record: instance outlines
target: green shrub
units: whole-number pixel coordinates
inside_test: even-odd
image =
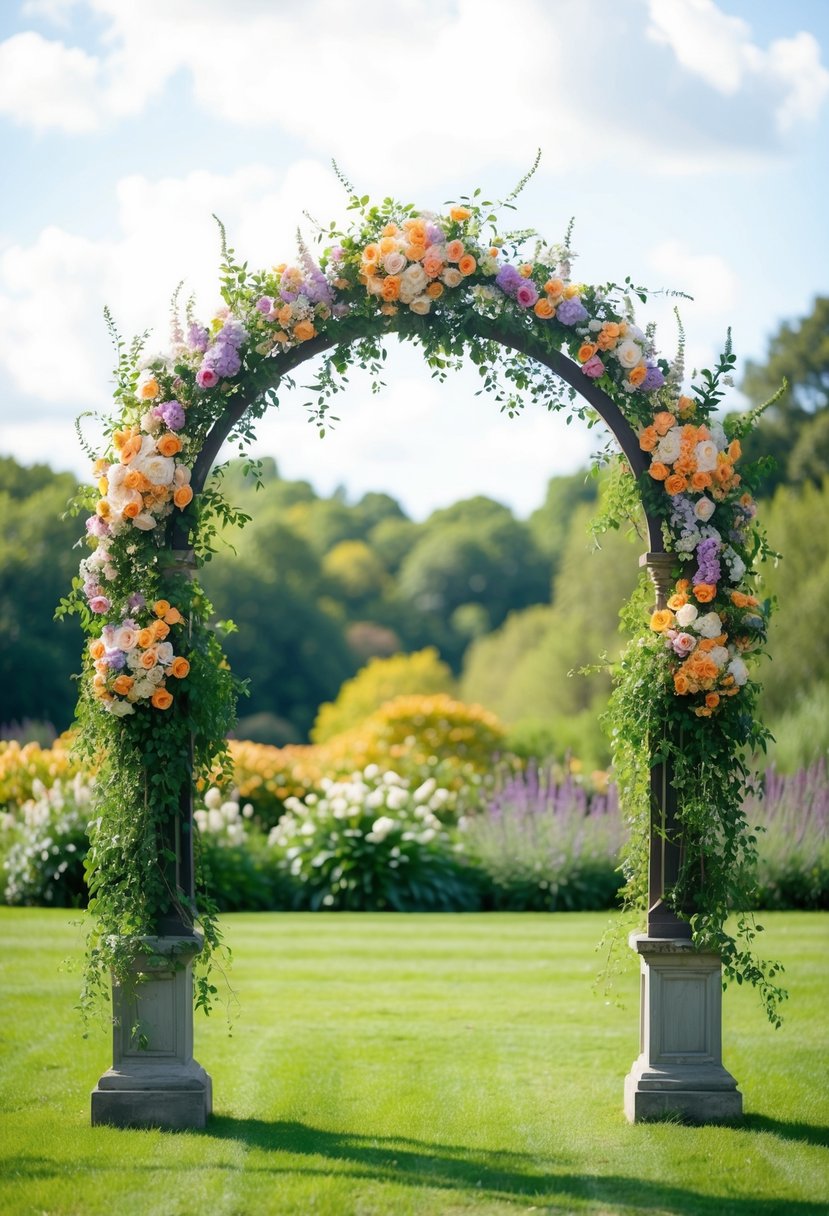
[[[33,796],[18,809],[0,815],[0,852],[3,856],[4,901],[11,905],[50,906],[85,906],[88,896],[84,873],[84,862],[89,846],[87,833],[92,789],[91,781],[77,774],[72,780],[57,780],[48,789],[37,777],[32,781]]]

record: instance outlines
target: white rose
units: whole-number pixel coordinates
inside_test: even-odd
[[[425,290],[429,280],[422,266],[418,262],[408,266],[401,276],[401,298],[405,296],[411,299],[420,294]]]
[[[722,624],[720,616],[715,612],[709,612],[703,616],[699,616],[696,620],[695,627],[698,633],[702,636],[709,639],[719,636],[722,632]]]
[[[630,339],[626,339],[618,345],[614,353],[621,365],[625,368],[630,369],[636,366],[640,361],[642,357],[642,351],[638,344]]]
[[[457,287],[463,281],[463,276],[460,271],[453,267],[448,267],[442,274],[441,279],[444,284],[451,289]]]
[[[720,451],[724,450],[728,445],[728,440],[725,434],[724,428],[720,422],[715,421],[707,423],[711,437]]]
[[[695,457],[698,471],[703,472],[709,472],[717,467],[717,448],[716,443],[710,439],[697,442],[695,449]]]
[[[718,667],[722,668],[727,664],[729,657],[728,649],[722,646],[718,646],[711,649],[708,653],[708,657],[714,661]]]
[[[685,628],[695,621],[698,615],[698,610],[696,606],[688,602],[676,611],[676,619],[681,628]]]
[[[707,497],[703,496],[694,504],[694,511],[696,518],[703,522],[707,522],[711,517],[715,510],[715,503]]]
[[[156,644],[156,650],[159,664],[168,665],[172,662],[174,655],[174,650],[172,644],[168,642],[164,642]]]
[[[135,713],[133,705],[126,701],[120,700],[115,700],[108,703],[106,707],[115,717],[122,717]]]
[[[154,434],[162,428],[162,419],[151,410],[143,415],[141,421],[141,428],[145,433]]]
[[[736,686],[742,686],[747,682],[748,676],[748,670],[743,660],[739,658],[734,658],[728,666],[728,672],[734,679]]]
[[[391,252],[384,257],[383,262],[383,266],[387,273],[391,275],[397,275],[406,267],[406,257],[400,252]]]
[[[137,637],[137,631],[129,627],[122,627],[116,631],[113,640],[116,649],[126,651],[130,650],[136,645]]]
[[[133,464],[154,486],[169,486],[173,481],[175,470],[175,462],[173,458],[154,453],[145,457],[136,457]]]
[[[157,521],[152,515],[146,512],[142,512],[132,520],[133,526],[143,531],[149,531],[156,527]]]
[[[174,475],[174,482],[176,486],[181,486],[190,484],[191,478],[191,470],[183,464],[176,463]]]
[[[425,315],[429,313],[432,301],[428,296],[419,295],[409,303],[410,310],[419,315]]]
[[[679,457],[681,449],[681,432],[675,427],[668,431],[666,435],[661,438],[655,450],[654,455],[657,460],[670,465]]]

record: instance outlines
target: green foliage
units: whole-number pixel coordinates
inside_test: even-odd
[[[314,742],[320,744],[345,731],[357,726],[385,703],[397,697],[410,694],[454,693],[454,681],[450,669],[440,659],[435,648],[426,648],[411,654],[398,654],[388,658],[373,658],[355,676],[343,683],[335,701],[321,704],[311,735]]]
[[[17,808],[0,813],[0,855],[2,859],[3,901],[9,905],[86,906],[87,892],[84,876],[84,863],[88,847],[87,827],[90,815],[91,785],[78,774],[72,781],[56,781],[47,788],[37,779],[34,784],[33,797]]]

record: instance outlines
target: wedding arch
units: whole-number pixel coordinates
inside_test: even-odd
[[[485,389],[510,413],[529,399],[604,421],[617,445],[616,509],[644,512],[648,550],[641,559],[655,586],[655,607],[639,613],[639,630],[618,667],[612,711],[616,770],[631,827],[625,899],[646,911],[646,931],[630,939],[642,960],[641,1052],[626,1081],[625,1106],[630,1120],[675,1113],[702,1119],[733,1118],[741,1113],[741,1097],[720,1056],[721,975],[755,983],[774,1022],[781,992],[774,982],[776,967],[754,957],[750,920],[741,915],[733,932],[725,927],[754,846],[741,806],[748,752],[766,737],[755,715],[757,690],[745,660],[764,643],[768,613],[749,583],[765,546],[754,520],[750,471],[737,472],[744,418],[726,430],[715,417],[734,358],[728,345],[717,366],[684,393],[682,349],[671,363],[656,352],[653,327],[639,328],[634,310],[649,294],[631,283],[590,286],[573,279],[570,239],[550,245],[531,231],[501,233],[498,208],[474,192],[438,215],[387,198],[375,206],[342,179],[355,220],[347,229],[319,228],[317,258],[300,238],[297,261],[256,273],[237,261],[222,232],[221,308],[207,325],[176,303],[170,350],[146,359],[141,338],[125,345],[109,319],[118,354],[114,413],[104,421],[104,451],[93,453],[97,486],[81,495],[90,551],[64,609],[78,611],[88,637],[78,712],[80,745],[98,766],[97,806],[88,865],[92,915],[84,1004],[113,993],[113,1063],[92,1094],[92,1122],[202,1127],[212,1107],[210,1079],[193,1058],[192,1003],[209,1009],[213,994],[209,961],[221,938],[209,900],[195,901],[193,784],[220,768],[230,780],[226,738],[234,717],[234,685],[195,572],[208,556],[219,525],[242,521],[210,473],[227,438],[249,443],[261,416],[301,364],[318,357],[311,417],[324,431],[333,395],[349,367],[358,364],[379,375],[387,335],[416,343],[436,375],[466,359],[478,367]]]

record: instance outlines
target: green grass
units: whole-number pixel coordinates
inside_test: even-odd
[[[770,1029],[752,992],[730,989],[725,996],[725,1061],[744,1092],[746,1117],[741,1127],[628,1126],[622,1113],[622,1083],[637,1051],[637,976],[633,966],[617,986],[627,1006],[621,1009],[590,992],[599,959],[594,949],[608,918],[604,914],[423,916],[262,914],[227,916],[226,933],[237,957],[231,974],[242,1008],[231,1039],[221,1017],[196,1019],[197,1057],[214,1078],[216,1113],[204,1134],[90,1128],[88,1092],[110,1061],[105,1031],[83,1041],[74,1006],[79,977],[58,968],[80,943],[69,912],[2,909],[0,965],[0,1212],[179,1216],[259,1213],[388,1216],[534,1212],[703,1216],[825,1216],[829,1203],[827,1040],[829,916],[794,912],[766,916],[765,951],[784,959],[791,996],[782,1031]]]

